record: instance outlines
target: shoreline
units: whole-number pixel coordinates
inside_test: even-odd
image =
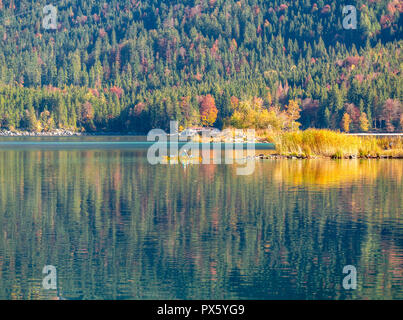
[[[50,131],[44,131],[38,132],[34,131],[8,130],[4,129],[0,129],[0,137],[17,137],[21,136],[42,137],[58,137],[81,136],[119,136],[117,135],[126,136],[147,136],[147,133],[135,132],[107,132],[103,131],[89,132],[80,132],[67,129],[57,129]],[[367,137],[403,137],[403,133],[347,133],[346,136]],[[257,137],[258,142],[263,143],[262,137]],[[195,141],[201,141],[201,138]]]
[[[285,155],[274,153],[276,154],[267,154],[269,155],[261,154],[257,155],[253,158],[256,160],[318,160],[322,159],[341,160],[368,160],[372,159],[376,160],[385,159],[403,159],[403,155],[383,155],[385,154],[377,155],[368,155],[364,156],[350,155],[346,155],[341,157],[331,156],[313,155],[309,156],[303,155]]]
[[[146,135],[136,132],[80,132],[64,129],[58,129],[46,132],[21,131],[17,131],[3,130],[0,129],[0,137],[61,137],[94,136],[144,136]]]
[[[277,133],[273,136],[268,136],[260,135],[253,141],[236,141],[240,139],[233,138],[228,141],[226,137],[212,138],[206,141],[199,137],[191,139],[192,141],[201,143],[205,142],[212,143],[217,142],[221,143],[225,142],[234,143],[240,142],[245,143],[272,144],[275,149],[271,148],[272,152],[268,154],[259,153],[252,157],[256,160],[299,159],[359,159],[363,160],[368,159],[403,159],[402,140],[402,133],[388,134],[343,134],[327,130],[308,129],[307,131],[291,132],[283,132]],[[136,132],[80,132],[67,129],[57,129],[46,132],[37,132],[0,129],[0,137],[79,137],[112,136],[144,136],[147,134]],[[381,147],[380,142],[386,139],[387,145]],[[326,145],[320,145],[324,140],[326,141]],[[355,148],[350,147],[355,143]]]

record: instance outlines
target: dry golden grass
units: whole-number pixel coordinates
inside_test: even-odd
[[[391,156],[396,157],[403,156],[403,142],[401,137],[379,138],[368,136],[354,136],[330,130],[314,129],[309,129],[304,131],[286,132],[262,132],[261,135],[264,139],[275,144],[277,153],[284,155],[300,155],[308,157],[313,156],[317,156],[338,158],[342,158],[348,156],[364,157]]]
[[[403,149],[394,149],[390,150],[384,150],[382,153],[382,155],[389,157],[396,158],[403,158]]]

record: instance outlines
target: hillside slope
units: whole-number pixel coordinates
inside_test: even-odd
[[[224,123],[242,127],[248,121],[234,113],[245,114],[253,109],[267,117],[255,123],[260,127],[280,126],[286,116],[285,107],[295,100],[302,109],[300,121],[303,127],[325,127],[333,129],[344,129],[346,113],[350,119],[350,130],[361,131],[364,113],[368,123],[368,130],[399,131],[403,127],[402,88],[403,0],[380,0],[356,1],[358,24],[357,30],[343,30],[343,7],[348,1],[301,0],[291,1],[243,0],[194,0],[190,1],[138,0],[84,1],[62,0],[57,2],[57,30],[46,30],[42,26],[44,1],[0,0],[0,127],[10,129],[49,130],[53,128],[70,128],[91,131],[145,131],[156,127],[167,129],[169,120],[176,119],[183,126],[206,124],[221,127]]]

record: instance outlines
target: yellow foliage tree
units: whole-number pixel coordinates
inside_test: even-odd
[[[263,107],[263,100],[258,98],[251,99],[239,101],[236,106],[234,111],[232,115],[227,122],[230,125],[236,128],[240,128],[241,129],[246,128],[265,129],[270,128],[276,130],[282,129],[284,121],[279,113],[279,111],[274,108],[267,109]]]
[[[272,108],[268,110],[266,109],[262,110],[259,114],[257,127],[261,129],[264,129],[269,128],[273,130],[281,130],[282,128],[282,122],[280,118],[273,108],[272,110]]]
[[[268,91],[267,95],[266,99],[267,97],[267,102],[270,107],[272,104],[272,96],[270,92],[271,91]]]
[[[341,124],[341,128],[342,126],[343,131],[348,132],[350,131],[350,127],[351,119],[348,113],[344,113]]]
[[[370,126],[366,113],[362,112],[359,119],[360,128],[363,132],[367,132],[368,131]]]
[[[300,112],[301,110],[297,100],[290,100],[288,105],[286,107],[285,105],[287,115],[289,120],[290,120],[290,124],[291,130],[298,129],[298,128],[300,125],[300,123],[296,122],[300,117]]]

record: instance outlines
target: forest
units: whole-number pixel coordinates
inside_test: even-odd
[[[326,128],[348,132],[403,132],[403,69],[402,48],[403,40],[403,0],[363,0],[353,1],[307,0],[184,0],[180,1],[154,0],[112,0],[104,1],[60,0],[52,4],[58,9],[56,29],[43,28],[44,8],[48,1],[23,0],[0,0],[0,130],[50,131],[57,128],[89,132],[146,132],[153,128],[168,129],[170,120],[177,120],[182,127],[203,126],[290,130],[312,128]],[[343,7],[352,4],[357,8],[357,29],[343,29]]]

